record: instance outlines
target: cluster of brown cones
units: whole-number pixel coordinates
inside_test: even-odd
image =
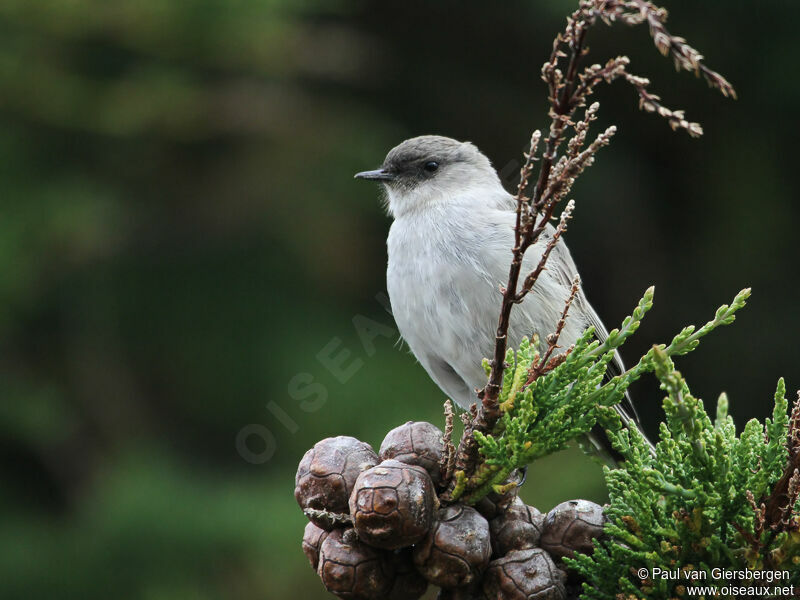
[[[303,539],[303,550],[328,591],[341,598],[356,600],[417,600],[432,585],[441,588],[440,597],[491,600],[566,600],[568,587],[575,587],[560,560],[577,552],[591,552],[593,539],[601,536],[604,519],[601,506],[579,499],[562,503],[545,515],[516,496],[516,488],[503,495],[491,494],[473,507],[458,503],[443,505],[439,500],[443,446],[442,431],[428,422],[409,422],[388,432],[377,455],[369,445],[347,435],[322,440],[307,452],[300,463],[296,478],[295,497],[309,520]]]

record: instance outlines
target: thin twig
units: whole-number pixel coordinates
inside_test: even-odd
[[[670,34],[664,24],[667,17],[667,11],[646,0],[629,0],[628,4],[635,6],[647,20],[651,36],[657,49],[665,56],[671,55],[677,67],[704,77],[710,86],[717,89],[726,97],[736,98],[736,92],[732,85],[720,74],[710,69],[702,62],[703,56],[696,50],[686,43],[686,39]]]
[[[520,303],[531,289],[546,266],[547,261],[552,251],[567,228],[567,224],[573,213],[575,204],[573,200],[570,200],[561,215],[559,224],[549,240],[535,269],[526,278],[520,291],[514,299],[515,303]]]
[[[571,289],[554,332],[547,336],[547,342],[548,346],[543,357],[531,366],[526,386],[531,383],[546,371],[553,353],[558,346],[558,342],[565,325],[569,310],[576,298],[580,287],[580,278],[576,275],[573,281]]]
[[[518,202],[517,209],[519,215],[520,229],[517,234],[520,240],[514,249],[507,284],[504,291],[489,380],[481,395],[484,424],[491,430],[499,415],[497,403],[503,373],[510,313],[515,303],[523,256],[528,247],[535,243],[549,221],[555,208],[555,203],[543,204],[542,196],[548,183],[556,150],[563,140],[565,129],[575,108],[570,101],[571,89],[575,82],[579,60],[583,54],[587,23],[578,19],[580,9],[569,17],[566,32],[556,38],[550,60],[543,69],[543,78],[550,88],[551,108],[551,128],[542,157],[538,177],[531,200],[531,218],[541,212],[537,226],[532,227],[533,219],[527,224],[523,212],[526,207],[524,202]],[[569,46],[570,58],[566,76],[562,78],[556,66],[562,54],[561,45]]]
[[[702,127],[699,123],[693,122],[686,121],[684,111],[680,110],[673,110],[663,106],[660,102],[660,97],[651,93],[646,89],[649,84],[649,80],[644,78],[625,73],[624,77],[636,90],[640,97],[639,108],[647,112],[654,112],[666,119],[673,130],[684,129],[693,137],[700,137],[703,133]]]
[[[444,404],[444,409],[446,421],[443,442],[444,443],[442,458],[440,464],[440,471],[442,475],[442,485],[447,486],[452,478],[455,462],[455,448],[452,441],[452,437],[454,426],[454,408],[451,400],[448,398]]]
[[[322,521],[328,521],[334,524],[345,525],[352,525],[352,518],[350,514],[344,513],[337,513],[322,509],[317,509],[309,507],[303,510],[305,516],[311,519],[318,519]]]
[[[542,134],[539,130],[535,130],[531,137],[529,150],[525,155],[525,161],[520,171],[520,178],[515,199],[516,206],[515,241],[514,251],[520,247],[521,237],[523,228],[527,226],[526,220],[529,215],[526,205],[531,201],[525,194],[528,187],[529,179],[533,171],[536,151]]]

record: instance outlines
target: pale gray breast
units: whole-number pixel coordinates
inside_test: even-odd
[[[454,335],[464,336],[480,315],[475,314],[481,290],[489,285],[488,275],[478,259],[478,251],[474,244],[470,247],[451,232],[445,232],[430,223],[404,219],[393,223],[388,240],[388,255],[387,283],[394,313],[402,332],[407,329],[422,329],[429,335],[435,335],[449,342]]]
[[[425,366],[425,355],[447,363],[471,387],[482,386],[484,377],[480,361],[491,354],[501,299],[499,287],[507,272],[513,235],[513,214],[492,210],[489,218],[485,215],[454,215],[451,208],[448,227],[436,219],[400,219],[393,224],[388,240],[389,262],[387,282],[395,318],[401,333],[420,362]]]

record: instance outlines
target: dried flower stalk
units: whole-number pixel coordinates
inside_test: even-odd
[[[610,59],[603,66],[596,64],[581,69],[580,64],[588,52],[585,44],[587,32],[599,21],[608,25],[618,22],[631,26],[646,24],[656,47],[663,55],[672,57],[677,67],[704,77],[711,87],[718,89],[725,97],[735,97],[735,91],[726,79],[703,64],[703,56],[682,38],[670,34],[665,26],[667,11],[645,0],[580,0],[578,9],[568,17],[565,29],[555,37],[549,59],[542,65],[541,76],[548,88],[550,126],[540,158],[536,155],[543,136],[538,130],[533,133],[520,176],[515,198],[516,202],[515,242],[506,285],[501,287],[502,301],[488,383],[478,393],[479,403],[464,420],[465,430],[456,453],[455,471],[463,473],[467,480],[475,474],[478,454],[473,432],[492,433],[501,413],[498,398],[505,368],[509,321],[512,308],[528,294],[545,268],[551,252],[562,236],[574,208],[572,201],[566,206],[555,233],[548,242],[537,267],[520,281],[525,251],[538,241],[553,217],[556,207],[569,193],[577,177],[592,163],[598,150],[609,143],[616,130],[612,125],[585,147],[590,123],[595,120],[599,105],[595,103],[586,108],[582,120],[573,121],[576,111],[584,107],[598,84],[622,79],[634,88],[639,98],[640,109],[662,116],[674,130],[683,129],[695,138],[703,133],[702,126],[686,119],[683,111],[666,108],[658,96],[648,91],[649,80],[628,72],[630,61],[625,55]],[[540,363],[544,369],[561,355],[551,356],[556,346],[549,346]],[[566,142],[566,153],[556,161],[558,149]],[[536,164],[539,173],[532,184]],[[563,316],[565,320],[570,300]]]

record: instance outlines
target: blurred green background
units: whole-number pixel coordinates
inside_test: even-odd
[[[434,132],[473,141],[493,159],[510,188],[530,130],[547,125],[544,87],[537,75],[572,1],[459,2],[310,0],[2,0],[0,15],[0,598],[326,598],[299,547],[304,519],[292,497],[295,468],[304,451],[324,436],[349,433],[378,447],[385,431],[409,419],[441,422],[442,395],[396,339],[393,322],[376,297],[384,288],[386,218],[374,187],[351,179],[354,172],[376,167],[390,147],[410,136]],[[800,85],[794,27],[786,1],[670,0],[672,31],[688,37],[737,88],[740,100],[726,100],[655,53],[645,29],[599,28],[589,37],[594,61],[627,52],[634,72],[651,78],[666,104],[703,123],[707,135],[695,141],[637,110],[633,91],[621,84],[600,90],[601,126],[616,122],[620,134],[574,189],[578,205],[568,239],[591,299],[609,326],[618,323],[651,283],[657,286],[656,307],[624,353],[630,363],[653,342],[666,341],[685,324],[702,322],[741,288],[752,284],[754,297],[734,327],[721,330],[678,364],[697,393],[710,401],[727,389],[737,423],[768,414],[777,376],[798,388],[797,231],[800,215],[795,181]],[[523,496],[544,511],[568,498],[604,499],[600,468],[576,452],[565,452],[533,466]],[[645,381],[633,390],[651,433],[661,416],[659,389]],[[365,347],[352,319],[378,321],[382,334]],[[325,366],[332,356],[347,377]]]

